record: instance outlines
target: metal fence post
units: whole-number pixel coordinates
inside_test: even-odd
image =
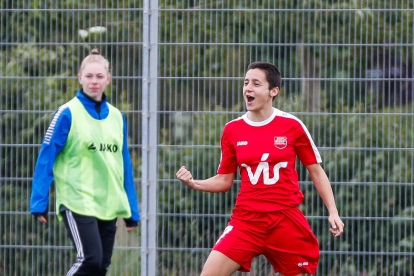
[[[142,230],[141,269],[141,276],[156,276],[156,237],[157,233],[156,222],[156,210],[157,198],[156,194],[157,178],[157,147],[158,135],[157,112],[157,99],[158,95],[157,86],[158,62],[158,49],[157,45],[158,39],[158,0],[144,0],[143,33],[143,67],[142,124],[142,208],[141,206],[142,219],[141,226]]]

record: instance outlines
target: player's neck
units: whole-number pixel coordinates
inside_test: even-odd
[[[249,120],[253,121],[254,122],[261,122],[267,120],[273,113],[273,108],[271,105],[269,108],[265,108],[255,111],[250,111],[247,116]]]

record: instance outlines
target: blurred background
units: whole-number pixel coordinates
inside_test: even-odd
[[[413,69],[414,47],[414,3],[407,0],[231,0],[101,0],[97,1],[75,0],[0,0],[0,275],[65,275],[75,260],[75,254],[62,224],[58,223],[54,207],[54,185],[50,192],[51,202],[47,225],[38,224],[29,212],[32,176],[41,142],[56,108],[73,98],[79,87],[76,77],[81,60],[95,47],[111,62],[112,81],[106,92],[111,102],[127,116],[130,148],[142,220],[138,231],[127,234],[120,220],[112,265],[108,275],[198,275],[212,247],[228,222],[240,185],[237,179],[229,192],[220,194],[191,191],[174,177],[180,165],[186,165],[198,180],[215,175],[220,159],[220,138],[222,129],[227,122],[244,114],[242,87],[246,68],[253,61],[273,62],[280,70],[283,78],[281,90],[273,105],[300,118],[308,128],[322,156],[323,166],[331,180],[340,214],[346,226],[344,235],[334,240],[328,231],[327,211],[304,167],[298,161],[297,168],[305,198],[301,207],[320,243],[321,257],[317,275],[414,275],[413,185],[414,143]],[[268,261],[259,256],[253,263],[251,272],[234,275],[276,276]]]

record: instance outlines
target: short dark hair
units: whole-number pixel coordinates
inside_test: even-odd
[[[282,81],[280,72],[276,66],[272,64],[267,62],[258,61],[252,63],[248,66],[247,71],[253,69],[260,69],[265,71],[266,73],[266,79],[269,84],[269,90],[273,89],[273,88],[277,87],[280,89]]]

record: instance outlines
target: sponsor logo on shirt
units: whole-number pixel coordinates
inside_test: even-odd
[[[242,167],[246,168],[250,181],[253,185],[257,184],[262,173],[263,175],[263,184],[266,185],[272,185],[276,184],[279,180],[280,176],[279,172],[281,168],[287,168],[288,162],[280,162],[273,166],[273,174],[274,174],[273,178],[270,178],[270,176],[269,172],[271,168],[268,162],[265,162],[268,158],[270,154],[268,153],[264,153],[261,158],[261,161],[257,167],[255,172],[253,172],[251,167],[245,164],[241,164]]]
[[[307,267],[308,263],[309,262],[300,262],[302,263],[298,263],[298,267],[301,267],[306,265]]]
[[[112,152],[114,153],[118,151],[118,146],[114,144],[112,144],[100,143],[98,147],[95,145],[93,141],[91,141],[87,143],[87,148],[90,152],[103,151]]]
[[[89,141],[91,142],[88,142],[87,146],[88,150],[92,152],[96,152],[97,150],[96,146],[95,146],[93,141]]]
[[[237,144],[237,146],[244,146],[248,144],[248,142],[246,141],[238,141]]]
[[[275,147],[279,149],[283,149],[286,148],[287,144],[287,137],[283,137],[278,136],[274,137],[274,143]]]

